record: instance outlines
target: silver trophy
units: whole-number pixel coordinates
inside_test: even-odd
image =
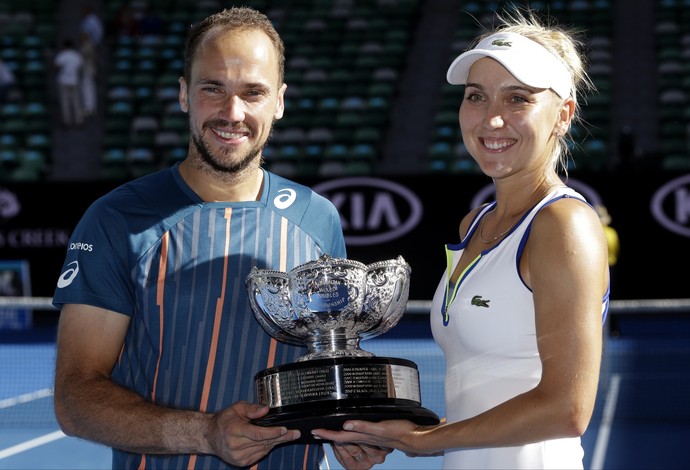
[[[256,318],[265,330],[279,341],[306,346],[309,352],[292,363],[266,369],[255,375],[257,400],[270,408],[269,414],[255,423],[266,426],[281,425],[302,430],[302,441],[310,441],[312,428],[338,429],[346,419],[377,421],[388,419],[408,419],[420,424],[436,424],[440,421],[434,412],[421,407],[419,372],[415,363],[406,359],[378,357],[360,347],[360,341],[382,334],[397,324],[405,311],[408,299],[411,268],[401,256],[367,265],[354,260],[324,256],[296,267],[288,272],[253,268],[246,280],[251,306]]]

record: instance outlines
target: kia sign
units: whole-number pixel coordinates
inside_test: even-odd
[[[0,187],[0,222],[11,219],[19,213],[21,209],[21,206],[15,193]]]
[[[417,195],[406,187],[389,180],[371,177],[350,177],[327,181],[313,186],[314,190],[331,200],[340,213],[346,244],[353,246],[366,246],[384,243],[402,237],[418,225],[423,215],[423,206]]]
[[[313,188],[333,202],[339,211],[346,240],[348,257],[367,263],[403,256],[412,268],[410,299],[431,300],[446,267],[444,244],[459,242],[458,224],[470,208],[493,199],[493,186],[484,174],[419,174],[402,176],[319,178],[306,178],[297,181]],[[620,256],[613,270],[612,299],[688,298],[688,277],[675,274],[690,265],[690,251],[687,246],[690,235],[690,174],[674,172],[642,172],[622,168],[615,172],[577,173],[567,183],[593,203],[604,202],[611,215],[613,227],[620,236]],[[116,182],[92,182],[1,183],[0,188],[0,260],[27,260],[30,265],[32,295],[51,296],[61,273],[70,233],[92,201],[117,186]],[[651,243],[674,255],[660,262],[658,253],[638,248]],[[285,193],[281,199],[287,202],[292,195]],[[43,191],[52,194],[50,198],[42,197]]]
[[[668,230],[681,236],[690,237],[690,175],[686,175],[669,181],[657,190],[652,199],[651,204],[651,210],[654,217],[660,224]]]

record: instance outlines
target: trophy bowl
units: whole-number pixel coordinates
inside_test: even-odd
[[[292,363],[266,369],[254,375],[258,402],[269,407],[269,413],[255,423],[264,426],[281,425],[302,430],[302,442],[312,442],[310,430],[316,428],[340,429],[343,422],[349,419],[376,421],[387,419],[408,419],[419,424],[436,424],[440,421],[434,412],[421,407],[419,372],[415,363],[406,359],[378,357],[360,347],[360,342],[388,331],[398,323],[407,306],[411,268],[402,257],[368,264],[353,260],[324,256],[296,267],[287,272],[253,268],[246,280],[251,307],[257,320],[268,333],[279,341],[307,346],[307,353]]]

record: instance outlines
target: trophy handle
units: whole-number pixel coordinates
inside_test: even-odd
[[[264,271],[260,276],[258,268],[254,267],[246,280],[249,290],[249,301],[255,317],[266,331],[277,340],[291,344],[304,345],[304,339],[287,332],[285,327],[294,322],[295,314],[290,306],[289,279],[288,274],[277,271]]]
[[[367,293],[364,303],[364,311],[378,311],[381,319],[376,326],[360,334],[362,339],[368,339],[384,333],[397,324],[404,313],[406,309],[409,293],[411,266],[399,255],[395,260],[389,260],[374,263],[368,266],[367,277]]]

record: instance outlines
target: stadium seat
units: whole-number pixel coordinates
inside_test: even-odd
[[[27,134],[26,139],[26,145],[27,149],[32,150],[48,151],[51,147],[52,143],[51,134],[46,133],[37,132],[39,133],[31,133]]]
[[[10,134],[0,134],[0,150],[10,149],[14,149],[18,147],[18,140],[14,135]]]
[[[7,148],[0,148],[0,169],[3,171],[0,171],[0,176],[1,180],[6,181],[12,181],[12,174],[19,165],[20,161],[19,151],[15,149]]]
[[[127,161],[129,164],[129,175],[134,178],[136,178],[155,171],[160,167],[158,167],[153,149],[148,147],[133,147],[128,150],[126,156]]]
[[[164,162],[169,166],[171,166],[178,162],[180,162],[186,158],[188,151],[187,147],[174,146],[168,149],[164,152]]]
[[[373,173],[374,167],[372,163],[366,161],[357,160],[353,161],[350,161],[345,164],[345,170],[347,175],[354,176],[362,176],[369,175]]]
[[[19,153],[19,164],[12,174],[12,181],[33,182],[41,181],[48,170],[45,152],[38,149],[25,149]]]
[[[168,130],[180,132],[188,132],[188,120],[186,114],[170,114],[162,117],[160,124],[160,130]]]
[[[345,175],[347,173],[346,164],[340,161],[325,161],[320,164],[318,168],[318,172],[319,176],[324,177],[333,177]]]
[[[129,176],[128,168],[126,160],[126,152],[124,148],[120,147],[106,149],[101,160],[101,168],[100,177],[105,180],[114,180],[118,181],[127,179]]]

